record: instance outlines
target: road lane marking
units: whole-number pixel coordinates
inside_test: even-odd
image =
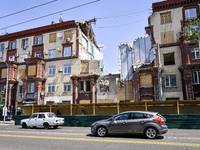
[[[189,135],[191,134],[187,134],[177,133],[172,133],[170,134],[177,135]]]
[[[29,138],[46,139],[64,140],[81,141],[98,142],[105,142],[118,143],[122,143],[139,144],[143,144],[160,145],[164,145],[181,146],[196,147],[200,147],[200,144],[192,143],[184,143],[168,142],[162,142],[146,141],[139,141],[123,140],[117,140],[101,139],[96,139],[80,138],[75,138],[59,137],[55,137],[39,136],[34,136],[18,135],[14,135],[0,134],[1,137],[10,137],[25,138]]]
[[[73,131],[71,130],[61,130],[64,131]]]
[[[5,128],[8,129],[14,129],[12,128]]]

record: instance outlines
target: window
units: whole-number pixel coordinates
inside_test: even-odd
[[[42,44],[42,36],[38,36],[36,37],[35,38],[35,43],[36,45],[41,44]]]
[[[143,74],[145,75],[140,75],[140,82],[141,86],[151,86],[152,84],[152,75],[150,74]]]
[[[81,62],[81,72],[89,72],[89,62]]]
[[[185,18],[187,19],[191,19],[195,17],[196,19],[197,17],[197,12],[196,8],[191,8],[193,9],[186,9],[185,12]]]
[[[45,118],[45,115],[43,114],[38,114],[38,118]]]
[[[129,113],[124,113],[126,114],[122,114],[115,117],[114,118],[115,121],[120,120],[128,120],[129,118]]]
[[[25,60],[23,60],[27,58],[27,54],[23,54],[22,56],[21,54],[21,62],[25,62]]]
[[[49,43],[56,42],[56,33],[52,33],[54,34],[50,34],[49,37]]]
[[[64,34],[64,39],[69,38],[71,39],[72,35],[72,31],[70,29],[69,31],[65,31]]]
[[[9,56],[9,61],[15,61],[15,56]]]
[[[30,117],[33,118],[37,118],[37,114],[34,114]]]
[[[165,76],[165,87],[177,87],[176,79],[176,75],[168,75],[170,76]]]
[[[195,33],[200,31],[200,30],[199,26],[195,25],[191,26],[190,27],[190,32],[189,30],[190,33],[188,34],[193,35]],[[186,32],[187,32],[187,31],[186,30]]]
[[[0,58],[0,62],[2,62],[2,60],[4,59]]]
[[[192,59],[200,59],[200,50],[197,48],[193,48],[191,51],[191,55]]]
[[[70,74],[71,72],[71,65],[64,65],[64,74]]]
[[[49,58],[56,58],[56,50],[50,50],[49,53]]]
[[[49,66],[49,75],[55,75],[55,69],[56,71],[55,66],[51,66],[50,68]]]
[[[4,48],[4,45],[2,44],[0,44],[0,52],[2,52]]]
[[[6,85],[2,86],[1,87],[1,94],[5,94],[6,92]]]
[[[28,86],[28,93],[34,93],[35,89],[34,91],[35,87],[35,83],[29,83]]]
[[[194,83],[196,84],[200,84],[200,70],[198,71],[194,71],[193,75],[194,77]]]
[[[161,18],[161,24],[169,23],[172,22],[171,19],[171,12],[166,12],[168,13],[164,13],[160,14]]]
[[[48,84],[48,93],[52,93],[55,92],[55,84]]]
[[[131,118],[132,119],[142,119],[147,117],[142,113],[132,113]]]
[[[41,52],[36,52],[35,55],[35,57],[41,57]]]
[[[16,42],[14,41],[10,43],[10,49],[16,49]]]
[[[23,41],[22,39],[22,48],[25,49],[28,47],[28,39],[24,39]]]
[[[174,65],[175,64],[174,53],[170,53],[162,55],[164,56],[164,65]]]
[[[19,88],[19,95],[22,95],[22,87],[24,86],[20,85]]]
[[[65,82],[67,83],[63,83],[63,92],[70,92],[71,88],[71,86],[70,82]]]
[[[65,47],[64,50],[64,57],[69,56],[71,56],[71,47]]]
[[[90,92],[91,90],[91,88],[90,81],[79,81],[79,92]]]

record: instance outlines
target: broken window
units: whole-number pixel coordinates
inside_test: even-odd
[[[171,12],[166,12],[168,13],[162,13],[160,14],[161,18],[161,24],[169,23],[172,22],[171,17]]]
[[[164,56],[164,65],[174,65],[175,64],[174,53],[170,53],[162,55]]]
[[[142,74],[144,75],[140,75],[140,83],[141,87],[144,86],[151,86],[152,84],[152,75],[150,74]]]
[[[107,79],[102,79],[104,80],[100,80],[100,92],[108,92],[109,90],[109,80]]]
[[[200,70],[198,71],[194,71],[193,75],[194,77],[194,83],[196,84],[200,84]]]
[[[79,81],[79,92],[90,92],[91,90],[91,88],[90,81]]]
[[[49,43],[56,42],[56,33],[52,33],[54,34],[50,34],[49,37]]]

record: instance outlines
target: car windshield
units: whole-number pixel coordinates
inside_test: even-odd
[[[50,118],[56,117],[57,116],[53,113],[49,113],[46,115]]]

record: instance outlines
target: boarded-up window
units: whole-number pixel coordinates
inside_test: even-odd
[[[28,66],[28,76],[35,75],[36,75],[36,65],[30,65],[32,66]]]
[[[6,69],[2,69],[2,73],[1,78],[7,78],[7,67]]]
[[[19,78],[21,79],[25,78],[25,69],[20,69],[19,72],[20,70]]]
[[[55,42],[56,42],[56,33],[52,33],[54,34],[50,34],[49,37],[49,41],[50,43]]]
[[[174,42],[174,31],[169,31],[165,32],[161,32],[161,44],[175,43]]]
[[[72,34],[71,31],[72,30],[68,31],[65,31],[64,34],[64,39],[69,38],[71,39]]]
[[[164,13],[160,14],[161,18],[161,24],[169,23],[172,22],[171,19],[171,12],[166,12],[168,13]]]
[[[81,72],[89,72],[89,62],[82,62],[81,65]]]
[[[141,86],[151,86],[152,84],[152,75],[150,74],[144,74],[146,75],[141,75],[140,78],[140,82]]]

